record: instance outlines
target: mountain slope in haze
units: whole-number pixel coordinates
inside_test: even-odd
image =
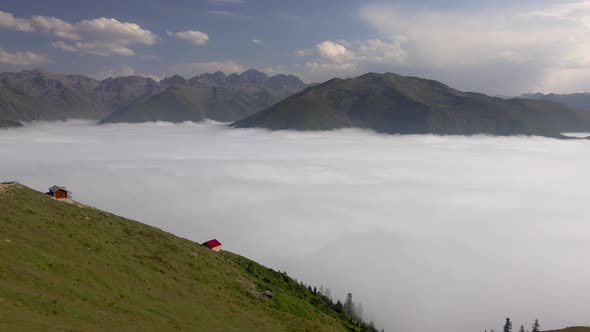
[[[12,122],[42,120],[64,120],[69,118],[104,120],[107,122],[135,122],[177,119],[177,121],[196,120],[201,119],[192,113],[200,113],[205,106],[204,116],[220,121],[235,121],[271,105],[288,96],[307,87],[300,79],[292,75],[277,75],[270,77],[263,73],[251,69],[239,75],[233,74],[228,76],[221,72],[199,75],[188,80],[178,75],[166,78],[158,82],[150,78],[135,76],[108,78],[101,81],[82,75],[64,75],[50,72],[40,69],[0,73],[0,121],[7,123]],[[187,98],[171,98],[167,95],[150,98],[166,91],[170,88],[174,95],[177,91],[175,87],[192,86],[180,94],[186,96],[190,89],[196,94]],[[147,116],[137,112],[139,105],[146,106]],[[181,116],[188,107],[192,107],[190,116],[185,117]],[[207,94],[202,86],[208,86],[211,91]],[[183,107],[179,110],[175,109],[179,104]],[[115,110],[117,114],[110,116]]]
[[[590,111],[590,93],[559,94],[546,94],[538,93],[532,94],[524,94],[519,97],[524,98],[540,100],[555,102],[562,104],[574,109],[582,110],[586,111]]]
[[[147,98],[140,99],[124,107],[118,109],[101,121],[101,123],[163,121],[177,122],[190,121],[200,121],[206,119],[224,122],[230,122],[246,117],[287,97],[307,87],[300,79],[292,75],[277,75],[270,77],[261,72],[251,69],[239,74],[232,74],[228,76],[221,72],[203,74],[187,80],[181,76],[177,75],[163,79],[160,83],[170,85],[165,91]]]
[[[21,127],[24,126],[20,123],[16,121],[8,120],[1,120],[0,118],[0,128],[14,128]]]
[[[100,81],[81,75],[64,75],[50,72],[40,69],[12,72],[0,73],[0,120],[22,121],[45,120],[64,120],[69,118],[90,119],[100,119],[110,113],[113,109],[127,104],[134,100],[163,91],[164,87],[150,78],[135,76],[112,78]]]
[[[160,94],[134,102],[114,112],[99,123],[127,122],[132,123],[154,121],[161,121],[176,122],[191,121],[196,122],[211,119],[217,121],[227,122],[244,117],[251,114],[261,107],[252,95],[239,91],[233,91],[227,88],[213,87],[203,83],[198,83],[194,85],[180,86],[172,86]]]
[[[539,135],[555,137],[566,131],[588,131],[590,127],[590,116],[556,103],[535,100],[521,99],[506,100],[487,96],[482,94],[462,92],[435,81],[411,77],[405,77],[390,73],[382,74],[369,73],[358,77],[344,80],[336,79],[311,87],[249,117],[233,123],[232,126],[242,128],[258,127],[274,130],[290,129],[301,130],[327,130],[350,127],[371,129],[381,133],[400,134],[421,134],[462,135],[484,134],[501,135]]]
[[[152,227],[116,216],[78,203],[59,202],[43,194],[16,183],[0,184],[0,330],[7,331],[140,331],[168,331],[175,330],[200,331],[377,331],[368,325],[360,323],[337,311],[326,301],[326,297],[313,292],[284,273],[271,270],[241,256],[225,251],[215,253],[198,244]],[[270,289],[275,296],[269,299],[259,293]]]

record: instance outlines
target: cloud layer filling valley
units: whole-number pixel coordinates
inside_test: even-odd
[[[42,191],[54,184],[67,186],[79,201],[152,225],[199,242],[217,237],[225,247],[311,284],[329,287],[333,296],[342,299],[349,290],[363,305],[367,317],[387,330],[420,331],[434,329],[448,331],[500,330],[504,318],[510,316],[516,324],[528,326],[538,317],[546,328],[589,324],[590,266],[586,263],[590,245],[590,211],[588,207],[590,142],[531,138],[388,136],[353,130],[317,133],[234,130],[215,124],[155,124],[95,126],[84,122],[37,123],[21,129],[0,131],[0,180],[16,180]]]

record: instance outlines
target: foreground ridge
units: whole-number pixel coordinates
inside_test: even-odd
[[[165,330],[184,329],[188,330],[269,331],[303,330],[332,331],[375,331],[372,325],[363,323],[338,310],[330,299],[291,278],[285,273],[272,270],[243,257],[226,251],[214,252],[198,244],[153,227],[123,218],[76,202],[68,204],[14,182],[0,183],[0,329],[7,330],[62,329],[91,331],[96,330],[130,329]]]

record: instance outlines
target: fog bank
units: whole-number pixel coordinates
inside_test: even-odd
[[[315,285],[330,288],[332,296],[342,298],[350,291],[362,303],[367,317],[388,331],[459,331],[500,330],[506,316],[512,318],[514,326],[530,326],[536,317],[540,319],[543,329],[590,324],[590,264],[590,210],[588,198],[590,179],[590,141],[565,141],[535,137],[484,137],[389,136],[354,130],[313,133],[228,129],[218,124],[124,124],[97,126],[83,122],[31,123],[25,128],[0,130],[0,180],[16,180],[42,191],[55,184],[68,186],[76,200],[146,223],[199,242],[217,237],[226,248]]]

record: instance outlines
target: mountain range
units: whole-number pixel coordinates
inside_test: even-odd
[[[232,127],[245,128],[259,127],[274,130],[292,129],[297,130],[327,130],[351,127],[369,129],[382,133],[395,134],[422,134],[457,135],[489,134],[494,135],[537,135],[553,137],[561,137],[561,132],[590,131],[590,113],[571,109],[566,106],[553,102],[519,98],[505,100],[477,93],[464,92],[456,90],[436,81],[387,73],[383,74],[370,73],[355,78],[345,79],[333,79],[324,83],[310,87],[283,100],[253,115],[233,123]]]
[[[147,95],[132,102],[127,105],[116,110],[100,123],[119,122],[135,122],[158,121],[180,122],[185,121],[200,121],[207,119],[224,122],[231,122],[253,114],[307,87],[305,83],[295,76],[281,74],[270,77],[261,72],[251,69],[239,75],[234,73],[228,76],[221,72],[203,74],[187,80],[177,75],[163,79],[160,84],[167,87],[164,91],[158,94]]]
[[[333,79],[323,83],[307,85],[296,76],[282,74],[270,76],[252,69],[239,74],[207,73],[188,79],[178,75],[167,77],[159,81],[139,76],[129,76],[99,80],[81,75],[63,75],[37,69],[0,74],[0,128],[20,126],[20,121],[47,120],[63,120],[71,118],[92,119],[101,123],[163,121],[174,122],[212,120],[232,123],[232,127],[307,130],[328,130],[342,128],[362,128],[390,134],[422,134],[457,135],[489,134],[494,135],[535,135],[558,137],[564,132],[589,132],[590,126],[590,107],[585,106],[590,94],[562,95],[531,94],[511,99],[491,97],[480,93],[462,92],[436,81],[387,73],[383,74],[371,73],[348,79]]]
[[[241,74],[232,74],[228,76],[221,72],[200,75],[189,79],[176,75],[157,82],[151,78],[136,76],[128,76],[98,80],[82,75],[65,75],[49,72],[42,69],[34,69],[15,73],[9,72],[0,74],[0,127],[17,126],[20,121],[47,120],[63,120],[71,118],[103,120],[103,122],[137,122],[163,120],[176,121],[200,120],[207,118],[222,121],[234,121],[268,106],[306,87],[300,79],[292,75],[277,75],[270,77],[256,70],[248,70]]]
[[[528,94],[524,94],[519,97],[523,98],[550,101],[560,103],[574,109],[582,110],[586,111],[590,111],[590,93],[559,94],[554,94],[530,93]]]

